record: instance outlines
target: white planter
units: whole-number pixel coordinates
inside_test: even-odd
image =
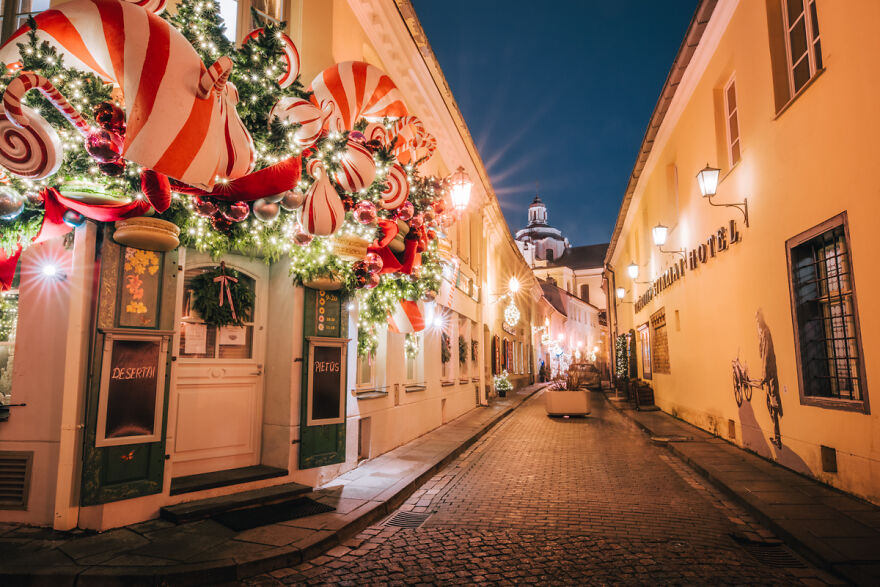
[[[587,391],[548,391],[544,392],[546,412],[551,416],[576,415],[585,415],[590,414],[589,396]]]

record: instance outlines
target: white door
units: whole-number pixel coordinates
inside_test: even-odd
[[[263,390],[263,370],[265,347],[266,284],[269,270],[264,263],[237,257],[225,258],[226,266],[236,270],[241,278],[238,284],[252,288],[255,294],[254,312],[242,315],[244,327],[217,327],[205,324],[191,308],[191,291],[189,287],[194,276],[219,266],[206,255],[188,249],[185,258],[184,280],[179,287],[179,311],[176,373],[171,422],[174,427],[173,477],[244,467],[259,464]]]

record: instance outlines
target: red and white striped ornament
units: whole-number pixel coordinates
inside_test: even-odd
[[[303,206],[302,220],[303,226],[310,234],[321,236],[328,236],[337,231],[344,221],[345,210],[341,199],[327,176],[324,164],[320,160],[314,159],[308,163],[307,171],[315,180],[306,192],[306,199]]]
[[[347,192],[356,193],[371,185],[376,175],[376,166],[370,150],[360,142],[349,140],[340,158],[339,167],[334,173],[334,180]]]
[[[381,146],[387,146],[389,139],[389,133],[385,126],[380,123],[369,123],[364,130],[363,133],[367,142],[377,141]]]
[[[292,142],[302,149],[312,146],[317,140],[322,130],[326,114],[309,101],[294,97],[282,97],[273,107],[269,115],[270,121],[277,116],[280,120],[302,125],[294,131]]]
[[[29,124],[23,127],[11,121],[0,105],[0,164],[14,176],[29,179],[42,179],[55,174],[61,166],[63,155],[62,143],[57,133],[48,122],[27,106],[21,105],[21,112],[29,120]]]
[[[380,205],[384,210],[393,210],[399,208],[406,200],[409,194],[409,185],[406,172],[400,164],[394,164],[388,172],[385,179],[386,185],[385,189],[382,191]]]
[[[392,332],[405,334],[419,332],[425,329],[425,304],[421,301],[398,300],[389,314],[388,319],[389,330]]]
[[[278,33],[283,49],[285,70],[276,80],[280,88],[286,88],[293,84],[299,74],[300,66],[300,56],[293,42],[288,35],[279,31]],[[243,44],[258,37],[265,30],[262,26],[249,33],[243,40]]]
[[[353,130],[356,122],[362,117],[374,121],[388,117],[395,118],[406,116],[407,112],[402,96],[390,77],[380,69],[367,63],[350,61],[336,64],[324,70],[312,81],[310,89],[313,91],[312,102],[322,108],[329,102],[336,106],[327,121],[329,130],[334,131]]]

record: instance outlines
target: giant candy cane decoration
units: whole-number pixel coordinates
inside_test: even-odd
[[[124,158],[190,185],[211,189],[218,178],[233,179],[248,174],[255,163],[254,145],[235,109],[238,98],[234,85],[225,82],[231,62],[224,57],[207,69],[193,48],[178,30],[151,12],[163,9],[166,0],[73,0],[35,16],[36,35],[56,47],[69,66],[94,74],[121,87],[126,111],[127,128],[122,153]],[[18,166],[31,169],[31,178],[48,177],[53,165],[39,165],[26,158],[21,148],[14,149],[0,143],[0,151],[6,159],[18,159]],[[17,45],[30,30],[25,25],[0,48],[0,62],[9,63],[19,61]],[[21,109],[30,129],[44,129],[40,115]],[[60,160],[62,154],[54,152],[52,141],[47,141],[43,150],[35,151],[49,161]]]
[[[335,107],[333,112],[327,119],[328,128],[332,131],[353,130],[358,119],[379,120],[386,117],[395,118],[406,116],[407,112],[401,94],[389,76],[378,68],[363,62],[342,62],[325,69],[312,81],[311,88],[313,92],[312,102],[317,106],[323,108],[325,104],[332,103]]]

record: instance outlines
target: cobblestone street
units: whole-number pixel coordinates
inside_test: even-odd
[[[378,523],[310,562],[246,580],[245,585],[316,584],[442,584],[471,582],[554,584],[648,583],[729,584],[823,584],[836,582],[775,543],[775,537],[664,449],[656,445],[594,392],[589,418],[550,419],[544,411],[543,393],[535,396],[412,495],[400,511],[431,514],[419,528],[400,528]],[[773,552],[784,566],[761,563],[761,554]]]

